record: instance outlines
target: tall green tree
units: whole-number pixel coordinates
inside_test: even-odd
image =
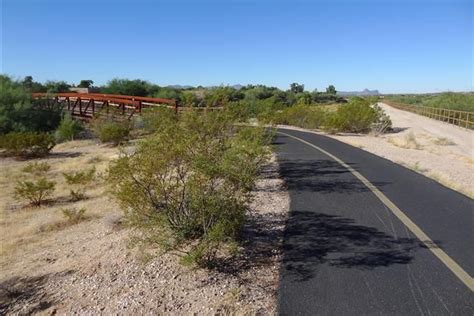
[[[94,82],[93,80],[81,80],[78,86],[78,87],[83,88],[88,88],[92,86]]]
[[[120,79],[116,78],[109,81],[102,89],[103,93],[116,94],[138,96],[146,96],[150,95],[150,90],[152,89],[152,85],[146,81],[137,79],[133,80],[125,79]]]
[[[300,93],[304,92],[304,85],[296,83],[292,83],[290,86],[290,91],[294,93]]]
[[[32,76],[25,76],[25,77],[21,83],[24,89],[31,93],[40,92],[46,92],[46,89],[41,83],[34,81]]]
[[[46,91],[49,93],[57,93],[68,92],[70,87],[70,85],[64,81],[47,81],[45,84]]]
[[[4,75],[0,75],[0,134],[12,132],[22,132],[29,131],[34,132],[54,130],[59,124],[61,117],[59,110],[39,110],[33,107],[30,91],[24,87],[23,82],[16,81]]]
[[[326,89],[326,93],[328,94],[335,95],[337,94],[336,87],[335,89],[334,85],[329,85]]]

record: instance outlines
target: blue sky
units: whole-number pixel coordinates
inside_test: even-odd
[[[65,80],[74,84],[83,79],[91,79],[100,85],[113,78],[143,79],[162,85],[176,84],[207,85],[258,83],[287,88],[291,82],[303,83],[308,90],[323,90],[328,84],[334,84],[338,90],[378,89],[383,92],[399,92],[464,91],[473,89],[473,6],[471,0],[393,1],[346,0],[326,1],[193,1],[97,0],[93,1],[2,0],[1,38],[1,72],[20,78],[31,74],[35,80]]]

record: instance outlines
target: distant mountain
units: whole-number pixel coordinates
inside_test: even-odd
[[[210,86],[206,86],[203,88],[209,89],[213,89],[225,87],[229,87],[238,90],[239,90],[246,86],[239,84],[231,85],[225,84],[227,85],[222,84],[220,85]]]
[[[380,95],[380,94],[378,90],[373,90],[365,89],[362,91],[339,91],[338,90],[337,95],[344,96],[367,96]]]
[[[189,85],[169,85],[165,87],[175,89],[181,90],[179,89],[183,90],[193,88],[193,86]]]

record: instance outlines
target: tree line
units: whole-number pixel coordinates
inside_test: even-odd
[[[232,102],[247,102],[251,103],[256,101],[269,99],[268,103],[278,104],[288,106],[299,104],[338,103],[345,102],[345,99],[337,95],[336,89],[333,85],[329,85],[323,93],[316,90],[310,92],[305,89],[303,84],[296,83],[292,83],[286,91],[278,88],[264,85],[248,85],[237,88],[230,86],[206,87],[201,86],[181,88],[159,86],[144,80],[136,79],[132,80],[128,79],[113,79],[101,86],[94,86],[94,81],[89,79],[82,80],[76,85],[68,83],[64,81],[47,81],[43,83],[35,81],[32,76],[27,76],[22,80],[16,82],[28,92],[57,93],[66,92],[75,87],[92,89],[97,92],[103,93],[174,99],[182,106],[224,106]]]

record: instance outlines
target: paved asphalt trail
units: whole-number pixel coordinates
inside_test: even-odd
[[[288,136],[278,133],[274,142],[282,175],[287,184],[291,200],[289,217],[285,232],[283,263],[281,268],[278,309],[282,315],[473,315],[474,293],[437,257],[365,186],[350,172],[334,160],[311,146]],[[321,148],[334,155],[362,174],[384,194],[433,240],[440,248],[470,275],[474,276],[474,248],[473,227],[474,201],[419,174],[377,156],[327,137],[311,133],[280,128],[279,131],[300,138]]]

